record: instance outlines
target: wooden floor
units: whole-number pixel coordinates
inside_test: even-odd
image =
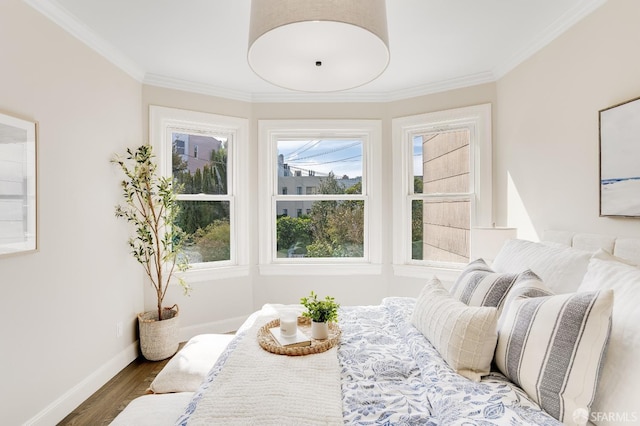
[[[77,408],[61,421],[58,425],[83,425],[97,426],[108,425],[127,405],[131,401],[139,396],[144,395],[155,377],[169,360],[152,362],[140,357],[125,368]],[[181,343],[180,348],[185,345]]]

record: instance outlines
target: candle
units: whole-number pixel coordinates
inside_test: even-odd
[[[297,334],[297,316],[292,313],[286,313],[281,316],[280,321],[280,332],[282,336],[293,336]]]

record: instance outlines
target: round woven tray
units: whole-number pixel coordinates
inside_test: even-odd
[[[280,320],[276,319],[269,322],[259,329],[257,335],[257,339],[260,346],[265,350],[275,354],[294,356],[306,355],[324,352],[335,346],[339,342],[341,331],[337,324],[329,322],[329,335],[328,339],[318,340],[311,338],[311,346],[295,347],[283,347],[273,337],[269,329],[280,325]],[[309,337],[311,334],[311,319],[304,317],[298,317],[298,328]]]

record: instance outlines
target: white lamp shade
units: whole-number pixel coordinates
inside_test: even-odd
[[[475,227],[477,228],[471,228],[470,235],[470,260],[474,260],[480,258],[484,259],[488,261],[493,261],[500,250],[506,241],[512,239],[517,238],[517,228],[499,228],[495,227],[491,228],[487,227],[488,228]]]
[[[388,38],[385,0],[252,0],[248,55],[249,65],[258,76],[275,85],[294,90],[312,92],[329,92],[350,89],[367,83],[377,78],[386,68],[389,62]]]

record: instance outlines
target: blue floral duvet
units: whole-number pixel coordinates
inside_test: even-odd
[[[342,403],[344,424],[351,425],[463,425],[467,426],[504,425],[558,425],[562,424],[543,411],[520,389],[498,373],[492,373],[480,382],[473,382],[454,372],[429,342],[409,321],[416,299],[408,298],[387,298],[378,306],[341,307],[339,323],[342,330],[341,341],[337,351],[341,372]],[[220,357],[189,405],[176,424],[186,425],[201,396],[215,381],[216,376],[241,339],[247,337],[245,332],[240,332]]]
[[[380,306],[344,307],[340,313],[340,325],[343,331],[338,357],[342,370],[343,415],[345,424],[364,425],[561,425],[558,421],[547,414],[528,398],[524,392],[499,373],[493,373],[477,383],[460,376],[451,369],[429,342],[409,321],[416,299],[404,298],[386,298]]]

